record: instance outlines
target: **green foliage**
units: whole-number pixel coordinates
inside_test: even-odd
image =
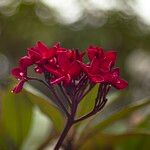
[[[149,98],[141,100],[139,102],[132,104],[131,104],[125,108],[124,108],[108,117],[109,118],[106,118],[102,121],[96,125],[94,126],[91,127],[93,128],[88,128],[88,133],[87,130],[84,130],[84,139],[83,136],[79,140],[81,144],[85,142],[86,140],[91,139],[95,136],[97,136],[97,134],[103,133],[103,131],[108,128],[108,127],[113,125],[113,123],[120,121],[128,116],[129,116],[134,112],[143,108],[148,107],[146,106],[150,105],[150,99]],[[92,120],[91,119],[89,123],[88,126],[90,126],[89,124],[92,124]]]
[[[89,112],[93,109],[94,105],[94,102],[96,101],[94,101],[97,96],[97,93],[99,85],[95,85],[91,90],[81,101],[79,105],[78,112],[77,111],[79,117],[80,116],[85,114]]]
[[[28,98],[24,93],[18,94],[18,96],[17,97],[9,91],[6,93],[4,93],[4,95],[2,98],[2,119],[1,121],[3,126],[4,132],[3,134],[7,134],[5,136],[8,138],[13,145],[13,147],[19,148],[20,146],[23,142],[27,135],[31,124],[32,116],[32,105]]]
[[[109,117],[104,120],[99,124],[96,126],[95,127],[94,131],[95,129],[95,133],[97,129],[98,131],[102,130],[115,122],[124,118],[136,111],[149,105],[150,105],[150,99],[148,98],[149,99],[145,99],[141,100],[138,102],[131,104],[125,108],[124,108],[121,110],[113,114]]]
[[[127,133],[119,135],[111,134],[105,134],[99,133],[91,139],[87,140],[87,141],[82,143],[82,145],[80,145],[79,149],[83,150],[100,149],[104,150],[107,149],[111,149],[128,150],[148,150],[148,148],[149,144],[145,142],[143,143],[141,143],[144,137],[145,139],[145,141],[149,139],[150,139],[149,135],[141,133]]]
[[[49,117],[53,124],[53,127],[57,130],[55,131],[61,132],[64,125],[64,120],[63,116],[60,112],[59,108],[57,108],[53,103],[52,105],[52,101],[45,96],[41,95],[43,94],[38,94],[41,92],[32,89],[32,93],[28,91],[31,91],[31,87],[27,87],[29,88],[26,88],[26,93],[28,96],[31,102],[36,105],[39,106],[39,107],[43,112],[44,113]]]
[[[30,144],[31,150],[38,149],[38,147],[42,148],[47,147],[48,144],[56,139],[62,130],[65,124],[63,116],[56,106],[46,96],[42,94],[38,91],[28,86],[21,94],[15,95],[9,92],[1,94],[2,101],[0,123],[0,146],[5,150],[9,149],[10,146],[13,149],[18,149],[22,147],[24,150],[28,149]],[[146,150],[149,146],[149,141],[150,137],[149,130],[149,114],[146,113],[141,120],[136,125],[132,126],[132,131],[129,124],[124,124],[126,127],[126,131],[119,133],[115,132],[115,128],[119,128],[123,120],[127,118],[130,118],[132,114],[149,106],[150,102],[149,98],[147,98],[131,104],[114,113],[107,117],[102,120],[97,124],[94,123],[96,118],[101,116],[101,113],[97,114],[89,119],[78,124],[74,129],[76,132],[74,141],[76,149],[90,149],[114,149],[127,150],[125,149],[134,150],[138,149],[142,150]],[[82,115],[86,113],[91,110],[94,103],[93,97],[94,97],[98,89],[98,86],[95,86],[86,97],[84,97],[81,103],[78,115]],[[52,125],[50,130],[49,126],[49,122],[46,121],[44,126],[46,130],[39,130],[39,127],[37,125],[38,121],[35,121],[35,106],[38,106],[43,113],[41,115],[44,115],[48,117]],[[107,109],[116,102],[115,97],[118,100],[120,96],[108,96],[111,98],[115,98],[104,108]],[[111,125],[113,133],[107,132]],[[42,142],[33,145],[32,142],[36,142],[39,140]],[[40,117],[40,111],[38,111],[38,116]],[[113,126],[115,122],[116,126]],[[41,136],[43,137],[41,141]]]

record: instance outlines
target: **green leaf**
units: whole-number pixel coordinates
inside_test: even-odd
[[[78,123],[76,126],[77,130],[76,131],[77,135],[77,139],[81,139],[79,138],[82,137],[85,131],[86,134],[86,128],[87,130],[90,126],[91,122],[95,121],[94,120],[91,116],[90,118]],[[81,109],[81,105],[80,107],[80,111],[85,111],[84,109],[85,106],[86,108],[88,104],[89,106],[90,104],[89,108],[90,106],[90,109],[86,110],[86,112],[90,111],[93,107],[93,105],[95,102],[96,94],[97,96],[98,85],[94,88],[96,89],[91,89],[94,90],[90,92],[88,96],[90,97],[90,96],[92,97],[91,104],[88,103],[90,102],[86,101],[88,97],[84,97],[83,101],[85,102],[80,102],[83,104],[79,104],[82,105],[83,109]],[[108,107],[109,110],[111,106],[112,108],[114,104],[114,103],[124,95],[120,92],[113,92],[115,93],[108,94],[107,98],[109,99],[105,107],[106,108]],[[104,114],[103,111],[100,113]],[[93,95],[90,94],[92,93]]]
[[[125,108],[124,108],[121,110],[115,113],[109,117],[104,120],[95,127],[95,130],[103,130],[101,129],[105,128],[115,122],[129,115],[133,112],[138,110],[150,104],[150,99],[144,99],[142,100],[141,100],[135,103],[130,105]]]
[[[91,90],[81,101],[79,105],[77,113],[79,117],[80,116],[83,115],[91,111],[93,108],[95,101],[95,99],[97,96],[98,89],[99,85],[98,84],[94,86]]]
[[[2,121],[5,131],[4,135],[6,136],[7,134],[7,138],[13,143],[17,150],[17,148],[19,148],[26,137],[29,131],[32,119],[32,104],[28,99],[28,98],[24,93],[24,92],[21,93],[16,95],[11,93],[9,90],[8,93],[5,94],[2,99]]]
[[[77,145],[76,149],[84,150],[99,149],[112,149],[129,150],[137,150],[137,147],[139,147],[139,149],[138,150],[141,150],[143,145],[140,145],[143,140],[144,137],[146,140],[150,138],[149,134],[143,133],[138,133],[130,132],[132,133],[116,134],[108,134],[100,133],[84,142],[83,142],[79,145]],[[144,143],[147,144],[144,146],[148,148],[149,143]]]
[[[149,105],[150,103],[150,99],[148,98],[146,99],[144,99],[132,104],[131,104],[125,108],[124,108],[108,117],[108,118],[105,119],[97,125],[88,130],[90,132],[86,132],[85,139],[85,140],[89,138],[91,138],[97,134],[98,134],[106,128],[116,122],[126,117],[132,113],[136,111]]]
[[[53,133],[53,129],[51,120],[42,112],[41,111],[38,106],[34,106],[33,111],[33,119],[29,134],[28,135],[26,139],[21,148],[21,150],[35,150],[40,149],[41,145],[45,144],[46,141],[47,145],[49,141],[50,143],[55,137]],[[42,126],[42,131],[41,129]]]
[[[31,86],[29,87],[30,86],[26,87],[26,94],[27,94],[29,98],[32,103],[37,105],[41,110],[44,113],[49,117],[52,122],[55,129],[59,132],[61,132],[64,125],[64,120],[63,116],[58,108],[59,107],[57,107],[53,104],[52,103],[45,95],[40,94],[40,92],[34,89]]]
[[[83,115],[84,115],[92,110],[94,106],[95,102],[95,98],[97,97],[97,94],[99,86],[97,83],[97,85],[93,87],[89,93],[83,98],[79,104],[77,112],[77,116],[79,117]],[[76,139],[80,139],[81,136],[82,138],[82,133],[84,132],[86,127],[87,127],[87,125],[89,122],[89,120],[87,119],[83,121],[78,123],[78,124],[75,125],[76,129]]]
[[[140,123],[136,126],[134,130],[137,131],[146,131],[144,132],[150,131],[150,114],[149,114],[145,116]]]

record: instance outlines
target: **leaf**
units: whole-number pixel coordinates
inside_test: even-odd
[[[29,98],[32,103],[37,105],[41,110],[44,113],[49,117],[53,124],[53,127],[59,132],[61,132],[64,125],[64,119],[62,114],[61,114],[59,109],[53,104],[50,101],[47,97],[41,94],[39,93],[41,92],[39,92],[31,87],[32,86],[28,87],[30,86],[26,87],[26,94],[27,94]]]
[[[51,142],[52,139],[55,138],[52,133],[53,132],[52,123],[48,117],[43,113],[41,111],[38,106],[35,106],[33,109],[33,119],[29,134],[28,135],[26,139],[21,148],[21,150],[34,150],[39,149],[39,147],[45,143],[45,140],[46,142],[48,138],[48,142]],[[51,138],[51,139],[49,138],[50,136]],[[41,129],[42,126],[42,131]]]
[[[76,112],[78,112],[78,116],[84,115],[85,114],[91,111],[94,105],[95,101],[95,99],[97,96],[98,89],[99,85],[98,84],[94,86],[91,90],[81,101],[79,105],[78,111]]]
[[[99,86],[97,83],[97,85],[93,87],[89,93],[83,98],[79,104],[77,112],[77,116],[79,117],[83,115],[84,115],[92,110],[94,106],[95,102],[95,98],[97,97],[97,94]],[[82,135],[82,134],[84,131],[89,121],[87,118],[86,120],[82,121],[75,125],[76,131],[76,139],[79,139]]]
[[[148,139],[150,138],[149,134],[143,133],[138,133],[130,132],[132,133],[116,134],[108,134],[100,133],[77,146],[76,149],[84,150],[99,149],[113,149],[130,150],[130,149],[134,150],[133,148],[137,148],[138,145],[139,147],[139,143],[141,144],[143,138]],[[148,142],[145,146],[145,147],[149,145]],[[138,149],[134,149],[136,150]]]
[[[150,103],[150,99],[148,98],[146,99],[144,99],[137,102],[133,104],[131,104],[125,108],[124,108],[121,110],[117,112],[105,119],[97,125],[88,130],[90,132],[86,132],[85,139],[85,140],[89,138],[91,138],[97,134],[98,134],[103,130],[117,121],[126,117],[135,111],[136,111],[149,105]]]
[[[150,131],[150,114],[149,114],[147,115],[146,115],[142,121],[136,126],[134,130],[137,131],[146,131],[144,132],[149,131]]]
[[[24,93],[24,92],[21,93],[16,95],[11,93],[9,90],[8,93],[5,94],[2,99],[2,121],[5,131],[5,133],[11,141],[17,149],[18,148],[19,148],[26,137],[30,128],[31,123],[32,119],[32,105],[28,98]]]
[[[150,99],[144,99],[142,100],[141,100],[133,104],[131,104],[125,108],[124,108],[121,110],[115,113],[109,117],[104,120],[95,127],[95,130],[103,130],[101,129],[105,128],[115,122],[129,115],[133,112],[138,110],[150,104]]]

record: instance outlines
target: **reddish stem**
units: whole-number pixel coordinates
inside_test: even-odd
[[[68,120],[64,129],[55,147],[54,150],[59,150],[59,149],[61,146],[66,136],[73,124],[73,121],[69,119]]]

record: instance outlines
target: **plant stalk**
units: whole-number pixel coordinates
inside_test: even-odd
[[[64,129],[55,147],[54,150],[59,150],[59,149],[61,146],[66,136],[73,124],[73,121],[69,119],[68,120]]]

